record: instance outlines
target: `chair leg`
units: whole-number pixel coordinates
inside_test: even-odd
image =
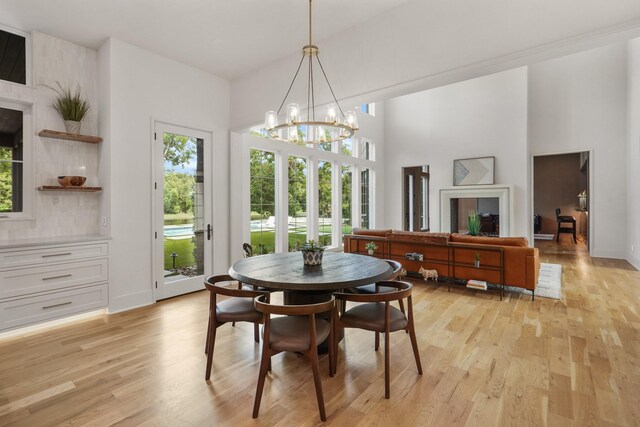
[[[315,386],[318,404],[320,415],[321,420],[326,422],[326,416],[323,395],[319,369],[319,364],[318,359],[317,348],[311,348],[309,351],[309,357],[311,361],[312,368]]]
[[[375,348],[374,346],[375,351],[378,351],[379,349],[380,338],[380,334],[379,332],[375,332]]]
[[[388,399],[390,398],[390,364],[389,360],[390,354],[389,355],[390,347],[390,333],[386,332],[385,335],[385,398]]]
[[[267,344],[264,344],[263,348],[258,380],[255,399],[254,402],[253,413],[252,418],[257,418],[258,417],[261,399],[263,392],[266,375],[270,364],[271,355],[270,354],[269,348],[267,348]]]
[[[215,323],[212,319],[209,323],[208,337],[209,337],[207,342],[208,346],[206,353],[207,355],[206,371],[205,378],[208,381],[210,378],[212,363],[212,359],[214,350],[216,334],[217,328]]]
[[[259,325],[258,323],[254,323],[254,339],[256,343],[259,343]]]
[[[417,343],[415,331],[413,323],[409,323],[411,324],[407,327],[410,337],[417,368],[419,374],[422,375],[422,369],[420,357]]]
[[[208,353],[208,349],[210,337],[211,318],[211,315],[209,315],[207,329],[207,334],[205,344],[205,354],[207,354]]]

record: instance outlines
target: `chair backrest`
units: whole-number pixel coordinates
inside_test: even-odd
[[[280,305],[267,302],[268,296],[263,294],[255,298],[255,307],[258,311],[269,314],[284,315],[309,315],[327,312],[332,310],[335,305],[335,299],[332,295],[330,300],[319,303],[299,305]]]
[[[243,257],[245,258],[252,257],[253,255],[253,249],[251,244],[247,243],[243,243],[242,247],[243,253]]]
[[[220,283],[229,282],[237,283],[239,282],[228,275],[213,275],[205,278],[204,281],[205,288],[212,293],[217,294],[234,297],[254,298],[268,293],[264,291],[256,291],[242,288],[238,289],[238,286],[234,287],[228,287],[220,285]]]
[[[557,222],[558,221],[560,220],[561,209],[560,208],[556,208],[555,210]]]
[[[376,288],[386,288],[376,293],[370,294],[347,293],[337,292],[333,294],[336,299],[340,300],[356,302],[384,302],[395,301],[411,297],[413,285],[411,283],[403,281],[394,281],[388,280],[386,281],[381,281],[376,283]],[[398,289],[391,291],[387,288],[393,288]]]
[[[393,260],[387,259],[383,260],[386,262],[392,267],[393,271],[392,276],[387,280],[395,280],[401,273],[402,268],[402,264],[400,262]]]

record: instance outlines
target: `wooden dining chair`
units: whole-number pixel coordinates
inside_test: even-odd
[[[207,355],[207,359],[205,379],[210,380],[211,369],[217,328],[228,322],[249,322],[254,324],[254,338],[255,342],[259,342],[259,324],[263,323],[263,314],[259,311],[255,309],[253,299],[264,294],[268,299],[268,294],[263,291],[259,291],[251,290],[241,286],[234,288],[222,286],[221,283],[226,282],[238,283],[237,281],[228,275],[215,275],[204,278],[204,283],[205,287],[210,293],[209,316],[205,349]],[[222,295],[232,297],[218,302],[218,295]]]
[[[334,329],[343,328],[355,328],[373,331],[377,333],[384,333],[385,339],[385,398],[390,399],[390,333],[395,331],[404,330],[408,332],[411,342],[418,373],[422,376],[422,370],[415,332],[411,292],[413,287],[410,283],[402,281],[385,281],[378,283],[380,288],[390,288],[394,290],[387,290],[372,294],[357,294],[345,292],[334,293],[336,300],[362,303],[348,309],[341,316],[335,311]],[[407,315],[390,304],[393,301],[398,301],[406,298]],[[337,358],[337,340],[334,339],[334,357]],[[332,365],[335,370],[338,360],[334,359]],[[376,341],[375,351],[379,349],[379,340]]]
[[[390,288],[381,286],[377,283],[373,284],[364,285],[348,289],[347,292],[362,294],[374,294],[378,293],[392,291],[396,288]],[[388,263],[393,270],[392,275],[386,280],[396,280],[402,273],[402,264],[396,260],[385,259],[384,261]],[[403,302],[401,298],[398,302],[400,309],[404,314],[405,311]],[[344,312],[346,301],[342,301],[342,303],[340,307],[342,312]],[[379,339],[379,334],[376,337],[377,342]]]
[[[329,338],[329,372],[331,376],[335,370],[332,364],[335,360],[333,356],[335,345],[333,338],[333,315],[329,316],[328,321],[320,317],[316,317],[316,314],[328,312],[332,313],[335,306],[335,300],[332,296],[329,301],[314,304],[296,305],[280,305],[270,304],[267,297],[263,295],[255,299],[256,310],[265,313],[262,356],[253,410],[253,418],[257,418],[259,410],[267,372],[270,368],[271,357],[283,351],[287,351],[303,353],[310,359],[321,421],[326,421],[325,409],[319,370],[318,353],[317,344]],[[284,315],[285,317],[271,318],[271,315]]]

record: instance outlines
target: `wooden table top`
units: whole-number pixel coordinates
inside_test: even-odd
[[[321,266],[307,266],[303,264],[302,254],[298,252],[292,252],[257,256],[243,259],[235,263],[229,270],[229,275],[235,279],[244,283],[273,289],[301,291],[309,291],[334,290],[370,284],[390,277],[393,271],[390,265],[386,262],[373,257],[355,254],[338,252],[325,252]]]

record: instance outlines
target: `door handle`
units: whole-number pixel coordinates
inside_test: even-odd
[[[212,233],[212,229],[211,224],[207,224],[206,233],[207,231],[207,240],[211,240]]]

